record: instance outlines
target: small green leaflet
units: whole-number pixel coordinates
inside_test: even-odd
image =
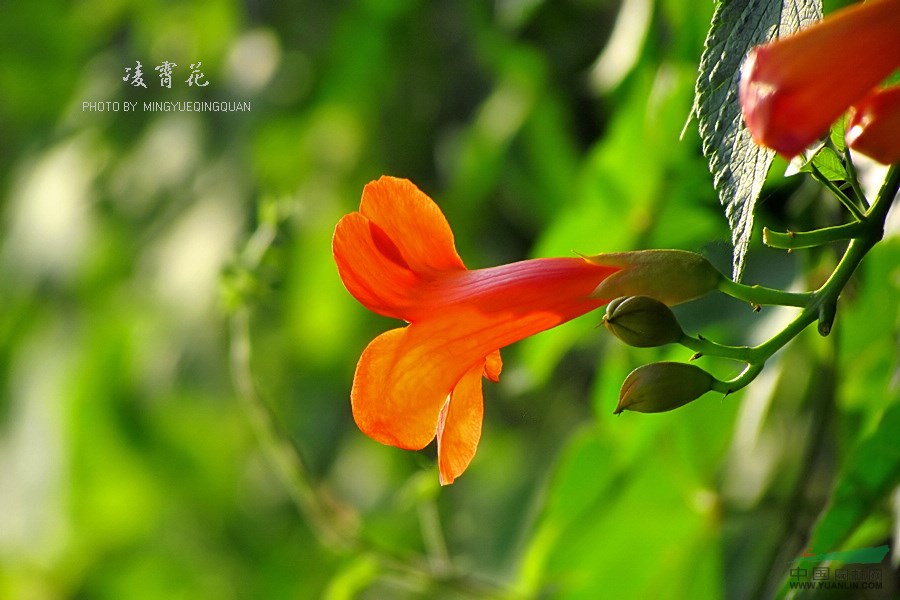
[[[787,35],[821,18],[821,0],[721,0],[716,7],[700,64],[692,112],[698,119],[703,151],[708,160],[714,183],[731,229],[734,247],[733,278],[740,281],[752,230],[755,204],[759,196],[774,155],[772,151],[758,147],[752,140],[742,121],[738,92],[740,68],[750,48],[780,36]]]
[[[849,176],[842,160],[835,150],[827,146],[823,146],[816,154],[811,162],[829,181],[849,181]]]
[[[836,121],[832,127],[830,133],[830,140],[835,149],[839,152],[843,153],[846,148],[845,139],[846,119],[846,115]]]

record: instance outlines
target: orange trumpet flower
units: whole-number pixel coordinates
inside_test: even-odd
[[[818,23],[794,34],[754,48],[743,65],[739,92],[744,120],[755,141],[789,158],[796,156],[826,132],[833,122],[853,104],[861,99],[900,65],[900,0],[876,0],[854,5],[833,13]]]
[[[498,382],[501,368],[500,348],[594,310],[622,294],[644,294],[672,304],[696,297],[714,288],[720,276],[701,256],[684,251],[660,250],[581,257],[533,259],[485,269],[467,270],[456,251],[452,231],[437,205],[410,181],[385,176],[365,186],[359,211],[344,216],[337,225],[333,240],[333,251],[339,274],[348,291],[367,308],[382,315],[407,321],[410,325],[380,334],[364,350],[356,368],[351,393],[352,414],[360,430],[381,443],[418,451],[437,437],[440,484],[451,484],[467,467],[475,453],[480,437],[483,414],[481,376]]]
[[[407,321],[411,325],[381,334],[364,350],[358,364],[351,392],[353,416],[361,430],[375,440],[402,448],[420,450],[437,436],[440,483],[449,484],[465,470],[477,450],[483,416],[481,375],[497,382],[502,367],[499,348],[560,324],[603,305],[605,300],[590,297],[595,288],[618,268],[598,265],[580,257],[530,260],[487,269],[467,270],[457,253],[450,227],[437,205],[408,180],[384,177],[365,186],[359,211],[347,215],[337,224],[332,247],[342,281],[350,293],[373,312]]]

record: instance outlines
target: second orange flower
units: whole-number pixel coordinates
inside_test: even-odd
[[[740,99],[745,123],[757,143],[773,149],[787,158],[795,157],[815,141],[853,104],[859,101],[900,66],[900,0],[875,0],[848,7],[801,31],[753,49],[742,67],[740,87]]]

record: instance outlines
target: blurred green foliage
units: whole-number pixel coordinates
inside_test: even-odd
[[[457,2],[412,0],[276,3],[45,0],[3,4],[0,20],[0,177],[3,213],[0,261],[0,598],[45,598],[758,598],[774,594],[815,531],[824,552],[889,543],[897,518],[897,368],[900,244],[895,223],[846,292],[832,337],[800,336],[747,391],[724,399],[711,395],[670,414],[612,416],[621,380],[639,363],[689,358],[684,348],[630,349],[596,328],[600,314],[587,316],[508,348],[501,384],[486,386],[486,418],[479,452],[464,478],[440,490],[432,448],[416,454],[378,445],[355,429],[347,398],[356,360],[371,337],[395,324],[364,311],[343,289],[330,254],[330,237],[339,216],[356,209],[363,184],[383,173],[410,178],[440,203],[454,230],[460,253],[472,269],[537,256],[663,247],[702,251],[728,273],[730,237],[692,128],[680,142],[713,3],[628,0],[621,5],[607,0]],[[315,512],[291,495],[261,446],[231,372],[229,324],[238,313],[248,316],[252,379],[280,429],[298,446]],[[677,309],[684,329],[732,343],[758,342],[791,311],[750,308],[717,295]],[[832,224],[840,211],[819,189],[773,174],[758,219],[782,229]],[[836,259],[830,249],[793,254],[752,250],[745,281],[812,288]],[[84,109],[83,102],[250,101],[251,112],[99,112]],[[178,64],[172,89],[160,88],[154,66],[167,60]],[[813,526],[836,485],[842,511]],[[121,77],[140,60],[148,89],[131,87]],[[198,60],[210,84],[200,89],[182,82]],[[732,363],[702,360],[703,366],[722,377],[736,374]],[[884,566],[885,595],[896,591],[896,571]],[[325,536],[319,518],[338,522],[337,540]]]

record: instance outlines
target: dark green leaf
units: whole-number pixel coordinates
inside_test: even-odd
[[[735,279],[740,279],[745,255],[752,231],[754,206],[761,190],[774,153],[755,144],[743,124],[738,94],[740,68],[750,48],[779,36],[787,35],[821,17],[821,0],[734,0],[721,2],[717,5],[706,41],[696,85],[693,112],[698,118],[704,153],[714,178],[714,183],[731,228],[734,247],[733,274]]]

